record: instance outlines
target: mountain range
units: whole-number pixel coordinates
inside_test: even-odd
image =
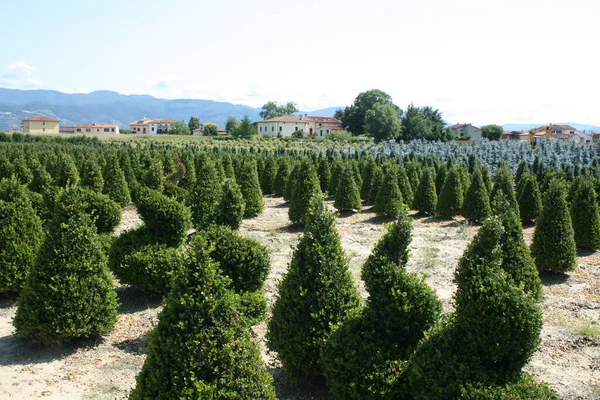
[[[213,122],[223,128],[229,115],[240,119],[247,115],[252,121],[260,120],[259,113],[261,109],[239,104],[209,100],[179,99],[172,100],[156,98],[148,95],[124,95],[111,91],[97,91],[86,94],[70,94],[49,90],[21,90],[0,88],[0,130],[18,129],[22,120],[37,115],[45,115],[59,119],[61,126],[72,126],[79,123],[112,123],[124,128],[131,122],[145,117],[154,118],[173,118],[187,123],[191,116],[199,117],[202,123]],[[323,116],[332,116],[338,107],[331,107],[326,109],[310,111],[310,115]]]
[[[247,115],[252,121],[261,120],[259,113],[261,109],[239,104],[209,100],[181,99],[172,100],[156,98],[149,95],[125,95],[110,91],[96,91],[86,94],[71,94],[50,90],[21,90],[0,88],[0,132],[19,128],[22,120],[37,115],[44,115],[59,118],[61,126],[72,126],[79,123],[113,123],[127,129],[129,122],[146,117],[153,118],[171,118],[186,122],[193,116],[200,118],[202,123],[213,122],[223,128],[229,115],[240,119]],[[502,127],[507,131],[519,131],[526,130],[545,124],[506,124]],[[596,126],[571,122],[561,124],[570,125],[581,131],[600,131],[600,126]],[[333,116],[338,107],[327,108],[305,112],[315,116]]]

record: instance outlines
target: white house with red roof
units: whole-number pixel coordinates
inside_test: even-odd
[[[258,133],[261,134],[276,136],[290,136],[295,132],[302,130],[305,135],[323,137],[330,133],[343,130],[341,123],[338,119],[331,117],[309,116],[305,114],[300,116],[294,115],[277,117],[257,122]]]
[[[59,134],[60,130],[59,125],[59,120],[57,119],[45,116],[36,116],[31,118],[23,120],[22,127],[23,133],[36,134],[50,133],[51,134]]]
[[[142,134],[160,134],[167,133],[173,123],[178,121],[174,119],[160,119],[142,118],[144,119],[137,120],[129,124],[130,127],[133,133]]]

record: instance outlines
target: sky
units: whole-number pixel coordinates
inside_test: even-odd
[[[296,0],[209,0],[85,0],[9,0],[1,5],[3,27],[0,36],[0,87],[22,89],[49,89],[72,93],[85,93],[96,90],[111,90],[126,94],[148,94],[156,97],[210,99],[259,107],[268,101],[295,101],[303,111],[350,105],[360,92],[376,88],[387,92],[402,109],[411,103],[439,108],[447,122],[481,124],[572,122],[600,125],[600,0],[506,0],[493,2],[481,0]]]

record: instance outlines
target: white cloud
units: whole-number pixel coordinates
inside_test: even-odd
[[[18,61],[5,68],[4,72],[0,74],[0,86],[9,88],[20,89],[28,89],[43,86],[43,82],[38,76],[34,76],[35,67],[29,65],[23,61]]]

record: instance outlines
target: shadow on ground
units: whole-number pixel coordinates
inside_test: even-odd
[[[570,278],[568,274],[552,272],[548,271],[544,271],[540,273],[540,277],[541,281],[544,286],[550,286],[563,284],[567,282]]]
[[[0,366],[10,366],[47,363],[63,359],[82,349],[94,347],[101,343],[103,339],[89,339],[74,341],[60,346],[52,347],[45,347],[41,345],[31,343],[30,341],[23,337],[15,335],[0,337]]]
[[[149,340],[149,334],[145,334],[138,338],[125,340],[121,342],[115,343],[112,345],[124,352],[136,355],[143,355],[147,353],[147,351]]]
[[[295,383],[289,380],[281,368],[275,367],[271,367],[267,370],[273,377],[274,381],[273,383],[278,400],[333,400],[333,398],[324,386],[318,385],[312,385],[300,383]]]
[[[126,286],[121,286],[116,289],[118,298],[120,303],[119,310],[119,314],[133,313],[160,306],[162,302],[162,296],[149,296],[133,286],[125,285]]]

